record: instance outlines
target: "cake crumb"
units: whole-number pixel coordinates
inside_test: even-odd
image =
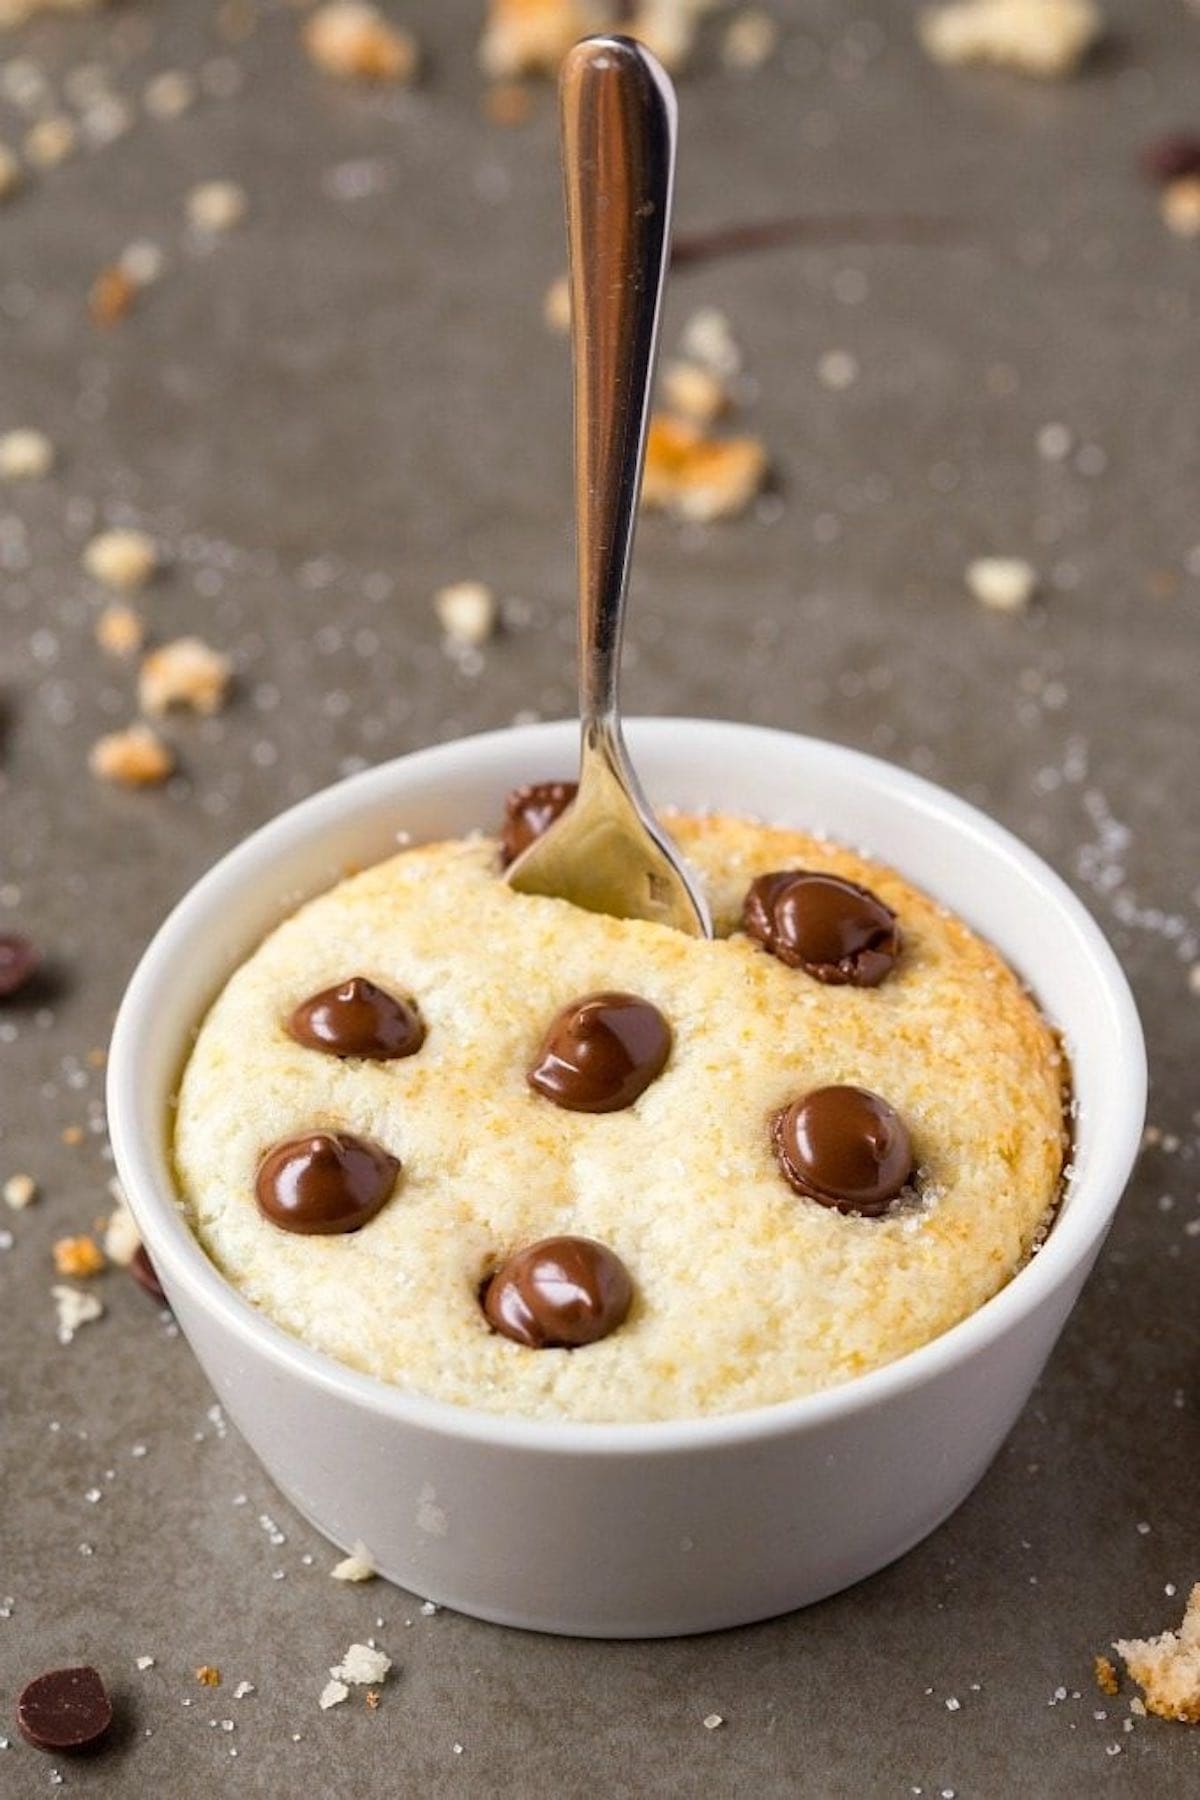
[[[709,436],[693,423],[660,414],[651,418],[648,434],[642,500],[646,508],[666,511],[681,519],[694,522],[708,522],[736,517],[745,511],[765,484],[768,468],[765,447],[752,436],[721,438]]]
[[[188,221],[196,231],[211,235],[222,233],[231,230],[243,221],[248,211],[248,201],[244,188],[231,180],[210,180],[197,185],[190,190],[186,203]]]
[[[75,125],[69,117],[63,114],[53,114],[40,119],[27,131],[23,146],[27,160],[36,167],[47,169],[58,166],[73,154],[77,147],[78,139]]]
[[[53,469],[55,458],[54,446],[45,434],[33,428],[19,428],[0,435],[0,478],[10,481],[43,479]]]
[[[374,1711],[378,1709],[380,1702],[380,1695],[378,1691],[374,1689],[368,1689],[365,1698],[365,1704],[368,1710]]]
[[[1064,79],[1074,74],[1103,31],[1103,18],[1093,0],[960,0],[956,3],[920,12],[916,30],[923,48],[934,61],[947,66],[986,64],[1045,80]]]
[[[174,707],[187,708],[206,717],[217,713],[225,703],[232,676],[232,665],[228,657],[212,649],[197,637],[183,637],[162,646],[146,656],[139,671],[138,696],[140,708],[150,716],[161,716]]]
[[[321,1710],[328,1710],[333,1707],[344,1702],[349,1696],[349,1687],[342,1681],[331,1678],[325,1685],[320,1694],[318,1703]]]
[[[768,12],[756,7],[747,7],[736,13],[726,27],[721,48],[721,60],[726,68],[741,73],[753,72],[766,64],[774,53],[779,42],[779,27],[777,22]]]
[[[568,277],[562,273],[551,283],[543,299],[543,319],[550,330],[562,335],[569,335],[571,327],[571,303]]]
[[[115,1209],[108,1219],[104,1229],[103,1244],[104,1252],[110,1262],[126,1268],[132,1261],[142,1241],[132,1214],[124,1199],[124,1195],[120,1195]]]
[[[692,314],[684,325],[680,342],[683,355],[727,380],[738,374],[742,366],[742,356],[727,315],[717,308],[705,307]]]
[[[842,391],[853,385],[859,374],[859,363],[850,351],[834,349],[824,353],[817,362],[817,375],[821,385],[833,391]]]
[[[3,1198],[8,1207],[16,1211],[22,1211],[32,1204],[38,1196],[37,1184],[33,1177],[22,1171],[8,1177],[3,1186]]]
[[[55,1305],[57,1334],[59,1343],[67,1346],[82,1327],[99,1319],[104,1313],[103,1303],[95,1296],[67,1286],[58,1285],[51,1288],[51,1294]]]
[[[369,1686],[381,1684],[392,1666],[391,1658],[383,1651],[374,1645],[351,1643],[341,1663],[330,1668],[330,1676],[339,1683]]]
[[[446,637],[452,644],[469,647],[479,647],[493,637],[498,621],[498,604],[493,590],[480,581],[468,580],[443,587],[435,594],[433,602],[435,613]]]
[[[725,1723],[723,1716],[716,1712],[712,1712],[704,1717],[703,1722],[705,1729],[712,1731],[721,1727]]]
[[[1160,209],[1163,222],[1175,235],[1188,238],[1200,236],[1200,176],[1192,175],[1173,180],[1165,185],[1160,196]]]
[[[239,1700],[250,1695],[254,1694],[256,1690],[254,1684],[247,1680],[241,1680],[237,1685],[233,1691],[233,1698]]]
[[[477,52],[482,71],[494,80],[529,75],[554,75],[567,51],[581,37],[587,35],[594,22],[583,0],[489,0],[486,22]]]
[[[986,557],[973,560],[965,569],[965,582],[973,597],[991,610],[1013,613],[1022,611],[1028,606],[1036,591],[1038,580],[1036,571],[1030,563],[1018,558]]]
[[[145,110],[152,117],[162,121],[174,120],[190,110],[196,99],[196,85],[191,75],[181,70],[169,69],[160,72],[148,80],[143,90],[142,99]]]
[[[212,1665],[205,1664],[198,1666],[195,1670],[195,1679],[200,1685],[211,1688],[219,1686],[221,1682],[221,1674],[220,1669]]]
[[[315,65],[336,78],[379,83],[407,83],[418,73],[419,52],[413,35],[389,22],[376,6],[365,0],[330,0],[311,15],[303,28],[303,40],[308,56]]]
[[[1125,1662],[1129,1675],[1142,1688],[1146,1710],[1160,1717],[1190,1723],[1200,1723],[1200,1581],[1192,1587],[1181,1626],[1176,1632],[1166,1631],[1156,1637],[1143,1640],[1116,1640],[1113,1646]]]
[[[155,1666],[155,1657],[148,1655],[140,1655],[135,1660],[135,1666],[139,1671],[144,1672]]]
[[[94,536],[85,547],[82,560],[86,572],[104,585],[120,591],[133,591],[144,587],[158,568],[157,549],[152,538],[142,531],[130,528],[114,528]]]
[[[1111,1658],[1099,1653],[1094,1659],[1093,1670],[1096,1685],[1102,1693],[1114,1697],[1119,1691],[1119,1676]]]
[[[351,1553],[335,1564],[330,1573],[332,1579],[345,1582],[358,1583],[374,1578],[376,1571],[365,1546],[360,1542],[355,1544]]]
[[[95,778],[118,785],[136,787],[159,785],[170,776],[175,766],[173,752],[151,728],[143,724],[134,724],[124,730],[104,735],[94,743],[89,754],[89,767]]]
[[[105,1258],[102,1251],[90,1236],[85,1235],[65,1236],[55,1240],[52,1246],[52,1255],[56,1271],[61,1275],[77,1279],[90,1277],[104,1268]]]
[[[18,193],[23,184],[23,172],[18,158],[8,145],[0,144],[0,203],[6,202]]]
[[[688,360],[672,360],[663,367],[661,375],[661,390],[664,403],[673,414],[701,426],[712,425],[730,406],[730,396],[724,380],[710,368]]]
[[[107,653],[121,657],[129,657],[138,653],[143,646],[145,635],[144,623],[140,615],[130,606],[120,603],[114,603],[103,610],[96,621],[95,636],[98,645]]]
[[[139,291],[138,285],[123,266],[118,263],[102,268],[93,281],[89,291],[87,306],[89,316],[94,324],[105,329],[120,323],[131,312]]]

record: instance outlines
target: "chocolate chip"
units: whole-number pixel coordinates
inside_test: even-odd
[[[418,1010],[410,1001],[396,997],[365,977],[355,976],[334,987],[315,993],[295,1008],[287,1024],[291,1036],[303,1046],[340,1057],[392,1060],[411,1056],[421,1048],[426,1031]]]
[[[166,1295],[161,1285],[153,1264],[143,1245],[139,1245],[128,1265],[128,1272],[134,1280],[143,1290],[160,1304],[168,1304]]]
[[[771,1124],[774,1146],[783,1174],[798,1193],[842,1212],[873,1216],[881,1214],[910,1181],[915,1167],[908,1131],[898,1113],[882,1097],[853,1086],[834,1086],[812,1091],[780,1112]]]
[[[494,1329],[517,1343],[536,1349],[579,1348],[608,1336],[624,1322],[633,1298],[632,1280],[623,1262],[607,1246],[586,1238],[566,1236],[542,1240],[515,1253],[488,1282],[482,1296],[485,1316]]]
[[[1168,134],[1147,144],[1140,155],[1140,165],[1145,178],[1156,185],[1168,185],[1177,180],[1200,176],[1200,132],[1177,132]]]
[[[555,1017],[527,1079],[534,1089],[567,1110],[597,1113],[613,1111],[630,1106],[662,1071],[670,1052],[673,1034],[665,1018],[651,1003],[629,993],[603,992],[574,1002]]]
[[[92,1666],[78,1666],[49,1671],[35,1678],[24,1688],[17,1701],[17,1721],[22,1734],[36,1748],[53,1752],[74,1752],[90,1749],[106,1734],[112,1722],[113,1711],[111,1702],[99,1672]]]
[[[257,1173],[255,1188],[258,1207],[270,1221],[288,1231],[308,1235],[329,1235],[357,1231],[379,1212],[392,1193],[400,1166],[399,1160],[369,1140],[344,1133],[312,1133],[281,1141],[264,1156]]]
[[[30,940],[18,934],[0,934],[0,999],[8,997],[18,992],[33,976],[40,964],[40,954]]]
[[[832,985],[877,986],[890,971],[899,955],[901,938],[894,913],[869,890],[842,877],[820,872],[786,871],[762,875],[750,885],[743,907],[743,929],[789,967],[802,968],[816,979]]]
[[[499,833],[504,866],[512,862],[553,824],[577,796],[577,784],[573,782],[555,781],[521,786],[509,793],[505,803],[505,816]]]

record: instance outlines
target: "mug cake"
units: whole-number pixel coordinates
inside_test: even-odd
[[[975,1311],[1018,1271],[1049,1228],[1064,1179],[1068,1070],[1057,1038],[1014,972],[984,940],[894,870],[822,838],[741,818],[672,816],[671,831],[707,896],[717,934],[711,942],[514,891],[503,868],[571,802],[569,783],[544,783],[510,795],[499,835],[420,845],[345,879],[279,925],[230,979],[203,1021],[181,1079],[172,1140],[183,1212],[207,1255],[251,1304],[312,1348],[417,1395],[522,1418],[626,1422],[703,1417],[788,1400],[842,1383],[919,1347]]]

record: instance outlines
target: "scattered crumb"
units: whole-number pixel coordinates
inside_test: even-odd
[[[67,1286],[58,1285],[51,1287],[51,1294],[55,1305],[58,1342],[64,1345],[69,1344],[80,1328],[99,1319],[104,1313],[103,1303],[95,1296]]]
[[[738,374],[742,366],[742,356],[727,316],[717,308],[701,308],[688,319],[681,334],[681,348],[685,357],[726,380]]]
[[[152,716],[161,716],[173,707],[184,707],[206,716],[214,715],[224,704],[232,677],[232,664],[227,656],[214,650],[197,637],[185,637],[171,642],[149,653],[142,662],[138,683],[138,697],[141,710]]]
[[[52,1245],[52,1254],[56,1271],[61,1275],[77,1279],[89,1277],[101,1271],[105,1265],[104,1253],[89,1235],[59,1237]]]
[[[1200,176],[1190,175],[1172,180],[1163,187],[1160,199],[1160,211],[1164,222],[1175,235],[1188,238],[1200,236]]]
[[[330,1668],[330,1674],[336,1682],[357,1685],[373,1686],[382,1683],[392,1665],[390,1657],[383,1651],[372,1645],[351,1643],[341,1663]]]
[[[136,787],[160,784],[170,776],[175,766],[174,754],[150,727],[137,722],[124,730],[104,735],[94,743],[89,754],[89,768],[96,778],[115,784]]]
[[[165,265],[165,259],[161,248],[151,240],[134,240],[121,252],[117,266],[138,288],[149,286],[161,278]]]
[[[327,1710],[345,1701],[349,1695],[349,1687],[342,1681],[331,1678],[325,1685],[320,1694],[318,1704],[322,1710]]]
[[[26,1173],[15,1173],[6,1180],[3,1187],[3,1199],[12,1210],[23,1211],[36,1200],[38,1193],[37,1185],[33,1177]]]
[[[194,229],[205,234],[216,234],[231,230],[243,221],[249,208],[245,190],[238,184],[229,180],[211,180],[197,185],[191,189],[187,197],[186,208],[189,222]]]
[[[331,0],[313,13],[303,28],[304,44],[311,61],[323,70],[339,78],[372,82],[404,83],[413,80],[420,60],[416,42],[410,33],[390,23],[376,7],[365,0]]]
[[[521,82],[511,81],[502,81],[491,84],[486,91],[483,100],[483,109],[485,116],[490,122],[508,128],[520,126],[528,121],[533,111],[533,96],[529,88]]]
[[[44,433],[31,427],[11,430],[0,437],[0,478],[11,481],[39,479],[45,477],[53,467],[55,459],[54,446]]]
[[[141,531],[127,528],[118,528],[103,532],[90,540],[83,553],[82,562],[87,573],[108,587],[122,591],[134,591],[146,585],[158,568],[158,555],[153,539]]]
[[[103,328],[108,328],[122,321],[132,311],[140,286],[119,262],[103,268],[95,278],[88,294],[88,313],[93,323]]]
[[[697,363],[683,360],[674,360],[664,365],[661,374],[661,392],[664,403],[671,412],[698,425],[710,425],[729,409],[730,397],[725,381],[711,369]]]
[[[170,120],[180,117],[190,109],[196,98],[196,85],[191,75],[181,70],[165,70],[150,78],[143,91],[143,103],[148,115],[161,120]]]
[[[976,559],[966,566],[965,582],[973,597],[989,609],[1011,613],[1025,610],[1037,590],[1038,578],[1034,567],[1023,559],[989,557]]]
[[[437,618],[448,640],[455,645],[477,647],[485,643],[494,635],[498,620],[498,603],[493,590],[479,581],[464,581],[443,587],[435,594],[433,604]]]
[[[710,1730],[714,1730],[722,1726],[725,1722],[723,1716],[716,1712],[712,1712],[704,1717],[703,1722],[705,1729]]]
[[[0,204],[17,194],[23,184],[23,174],[19,160],[14,152],[6,145],[0,144]]]
[[[198,1666],[195,1670],[195,1679],[200,1685],[211,1688],[219,1686],[221,1682],[221,1674],[219,1668],[206,1664]]]
[[[1102,16],[1092,0],[958,0],[954,4],[926,10],[918,15],[917,30],[921,44],[932,60],[945,65],[987,64],[1042,79],[1063,79],[1073,74],[1104,30]]]
[[[148,1655],[142,1655],[135,1658],[135,1666],[139,1671],[144,1672],[155,1666],[155,1657]]]
[[[1050,422],[1041,427],[1037,435],[1037,450],[1042,459],[1051,462],[1060,462],[1066,459],[1074,446],[1074,439],[1069,427],[1062,423]]]
[[[1147,1640],[1119,1640],[1113,1645],[1125,1662],[1129,1675],[1143,1689],[1145,1709],[1159,1717],[1200,1724],[1200,1581],[1192,1588],[1181,1626],[1177,1632],[1168,1631]]]
[[[824,353],[819,359],[817,365],[817,376],[822,386],[834,391],[841,391],[850,387],[858,379],[859,367],[857,359],[850,351],[833,349]]]
[[[1093,1667],[1094,1677],[1098,1688],[1106,1695],[1113,1696],[1119,1692],[1119,1679],[1117,1671],[1111,1659],[1101,1653],[1094,1658]]]
[[[127,1267],[132,1261],[141,1243],[140,1235],[132,1214],[121,1195],[114,1210],[108,1219],[104,1230],[103,1245],[104,1251],[109,1260],[118,1266]]]
[[[370,1559],[369,1553],[363,1544],[356,1543],[352,1552],[336,1564],[330,1572],[332,1578],[339,1581],[355,1583],[361,1582],[374,1578],[376,1571]]]
[[[103,610],[96,621],[95,634],[97,643],[107,653],[122,657],[134,656],[141,650],[145,635],[144,623],[140,615],[131,607],[123,603],[114,603]]]
[[[1200,963],[1194,963],[1188,971],[1188,985],[1191,992],[1196,995],[1200,996]]]
[[[67,1146],[76,1146],[82,1143],[84,1139],[84,1131],[77,1125],[70,1125],[61,1132],[61,1141]]]
[[[547,289],[543,302],[543,317],[546,324],[552,331],[564,335],[569,334],[571,327],[571,307],[569,281],[564,273],[557,277]]]
[[[255,1685],[247,1680],[242,1680],[237,1685],[233,1691],[233,1698],[239,1700],[256,1692]]]
[[[478,50],[478,60],[485,74],[494,79],[506,79],[526,75],[554,75],[571,44],[589,32],[595,22],[584,0],[489,0],[486,22]]]
[[[23,146],[27,160],[37,168],[51,168],[59,165],[74,153],[78,141],[76,127],[68,115],[54,114],[40,119],[27,131]]]
[[[365,1698],[365,1704],[368,1710],[374,1711],[378,1709],[380,1702],[380,1695],[375,1689],[368,1689]]]
[[[648,434],[642,501],[647,508],[667,511],[686,521],[706,522],[735,517],[743,513],[764,485],[769,467],[764,445],[749,435],[721,439],[705,435],[698,426],[659,414],[651,419]]]
[[[737,12],[726,27],[721,49],[721,59],[726,68],[740,72],[750,72],[762,67],[773,55],[779,41],[779,28],[775,19],[768,13],[758,8],[750,7]]]
[[[694,48],[699,15],[705,8],[706,0],[637,0],[632,15],[621,22],[621,29],[639,41],[657,57],[669,72],[678,73],[685,68]]]

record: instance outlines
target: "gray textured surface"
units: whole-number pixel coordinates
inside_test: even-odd
[[[43,1666],[90,1656],[110,1675],[126,1725],[104,1757],[64,1769],[73,1789],[142,1794],[454,1794],[1184,1795],[1197,1789],[1200,1738],[1096,1694],[1090,1658],[1114,1636],[1174,1624],[1200,1568],[1195,1500],[1200,1431],[1195,1045],[1200,807],[1196,798],[1197,248],[1166,235],[1131,163],[1144,138],[1194,115],[1200,20],[1182,4],[1111,0],[1119,39],[1069,88],[931,68],[886,0],[791,4],[784,52],[752,80],[730,79],[708,52],[682,92],[684,225],[797,209],[928,209],[961,222],[952,248],[798,248],[697,269],[676,280],[667,339],[695,304],[727,308],[761,390],[745,415],[774,453],[783,503],[767,517],[690,533],[653,520],[641,532],[628,699],[641,710],[709,712],[805,729],[888,754],[976,799],[1033,842],[1091,901],[1133,975],[1149,1032],[1157,1128],[1102,1262],[1034,1401],[983,1486],[935,1538],[870,1583],[797,1617],[712,1639],[648,1646],[555,1642],[422,1613],[404,1593],[331,1584],[329,1550],[285,1509],[234,1435],[219,1435],[199,1370],[129,1281],[102,1278],[107,1316],[65,1349],[53,1338],[49,1244],[106,1209],[100,1078],[89,1066],[137,953],[171,901],[247,829],[352,765],[534,711],[565,712],[572,694],[565,353],[540,325],[541,293],[562,259],[552,104],[516,133],[482,123],[470,51],[474,6],[410,8],[430,49],[430,78],[415,94],[363,98],[304,66],[285,11],[231,53],[214,44],[210,6],[128,6],[124,26],[47,24],[13,41],[58,72],[99,54],[130,93],[150,70],[233,54],[244,88],[44,176],[0,220],[3,423],[41,423],[62,448],[52,480],[0,495],[4,673],[0,916],[34,932],[52,959],[51,989],[0,1018],[0,1173],[30,1169],[44,1190],[0,1258],[4,1510],[0,1549],[0,1734],[22,1680]],[[131,674],[104,662],[90,635],[98,598],[77,567],[93,512],[160,532],[173,563],[145,602],[156,636],[193,628],[238,656],[240,696],[217,722],[172,726],[185,774],[161,795],[98,790],[83,769],[93,736],[131,714]],[[434,587],[472,574],[527,604],[474,675],[443,656],[429,610]],[[134,236],[161,242],[171,267],[124,327],[101,336],[82,317],[89,277]],[[963,562],[987,551],[1030,555],[1045,575],[1045,601],[1023,619],[985,615],[962,591]],[[315,1709],[326,1666],[368,1631],[398,1660],[378,1711]],[[228,173],[248,188],[251,220],[204,256],[185,242],[181,200],[192,181]],[[0,1791],[44,1792],[51,1763],[19,1743],[0,1753]],[[834,394],[814,372],[829,348],[853,351],[860,379]],[[1039,427],[1069,425],[1077,450],[1061,465],[1038,457]],[[225,1673],[215,1692],[193,1682],[202,1661]]]

